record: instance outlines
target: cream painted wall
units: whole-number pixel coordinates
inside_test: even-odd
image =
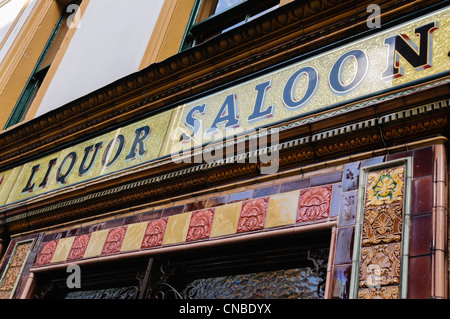
[[[90,0],[81,20],[80,26],[76,31],[36,113],[36,117],[85,95],[138,70],[156,22],[162,7],[164,0]]]
[[[11,1],[0,7],[0,43],[3,41],[9,29],[12,25],[16,18],[20,12],[23,6],[26,2],[26,0],[19,0],[15,1]]]
[[[0,47],[0,63],[4,59],[16,37],[29,15],[35,5],[37,0],[28,1],[26,0],[18,0],[14,1],[10,1],[0,8],[0,44],[2,44]],[[25,4],[26,6],[24,9]]]

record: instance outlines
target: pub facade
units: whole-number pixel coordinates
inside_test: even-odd
[[[449,131],[450,9],[448,1],[380,1],[375,5],[369,1],[321,0],[297,1],[238,1],[219,11],[224,1],[191,1],[188,11],[177,1],[164,1],[154,32],[161,32],[162,17],[185,16],[185,23],[172,21],[166,35],[179,35],[178,51],[137,71],[46,112],[39,111],[28,119],[0,132],[0,235],[1,241],[0,298],[5,299],[255,299],[448,299],[448,141]],[[80,5],[86,10],[80,22],[89,18],[88,10],[95,0]]]

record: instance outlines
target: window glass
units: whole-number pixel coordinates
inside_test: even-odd
[[[192,13],[191,18],[182,43],[181,50],[200,44],[216,36],[233,29],[259,17],[272,11],[280,6],[280,0],[197,0]]]
[[[253,273],[199,279],[197,279],[191,282],[183,291],[182,295],[189,299],[323,299],[324,293],[326,276],[326,270],[319,273],[312,266],[307,266],[300,268]]]
[[[218,14],[224,11],[229,8],[246,1],[247,0],[218,0],[218,1],[214,14]]]
[[[5,129],[24,120],[30,107],[33,102],[44,79],[69,29],[67,22],[68,18],[71,16],[71,12],[66,11],[66,7],[62,11],[61,16],[54,29],[38,60],[32,73],[29,78],[27,83],[20,96],[6,124]],[[77,4],[81,3],[81,0],[75,0],[70,3],[73,4]]]

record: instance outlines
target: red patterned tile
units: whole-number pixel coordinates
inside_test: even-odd
[[[58,240],[55,240],[45,243],[36,262],[36,265],[42,265],[49,264],[51,261],[56,250],[58,242]]]
[[[110,229],[103,248],[101,255],[110,254],[119,252],[123,241],[125,236],[127,227],[123,226],[124,227],[119,227]]]
[[[161,246],[163,241],[166,228],[168,220],[168,218],[162,218],[160,219],[150,220],[148,223],[141,247],[141,249],[154,247]]]
[[[267,212],[269,200],[269,197],[264,197],[258,199],[250,200],[243,202],[239,220],[237,229],[237,233],[250,231],[263,229]]]
[[[191,218],[186,239],[186,241],[190,241],[197,240],[206,239],[210,237],[210,236],[215,209],[205,209],[199,211],[193,212]]]
[[[67,261],[69,261],[83,258],[85,252],[89,242],[91,234],[85,234],[76,237],[72,245],[72,247],[67,258]]]
[[[327,186],[319,187],[307,189],[300,192],[300,196],[297,214],[297,223],[301,222],[305,222],[318,220],[330,217],[329,216],[332,193],[332,186],[331,185]]]

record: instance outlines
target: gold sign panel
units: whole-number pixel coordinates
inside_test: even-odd
[[[178,154],[186,150],[241,133],[339,106],[383,91],[402,86],[415,84],[417,80],[446,75],[450,69],[450,60],[448,56],[450,49],[450,8],[445,8],[412,21],[282,68],[167,111],[88,140],[12,169],[0,173],[0,206],[16,203],[51,191],[60,190],[99,177],[113,174],[134,166],[151,161],[163,156]]]

